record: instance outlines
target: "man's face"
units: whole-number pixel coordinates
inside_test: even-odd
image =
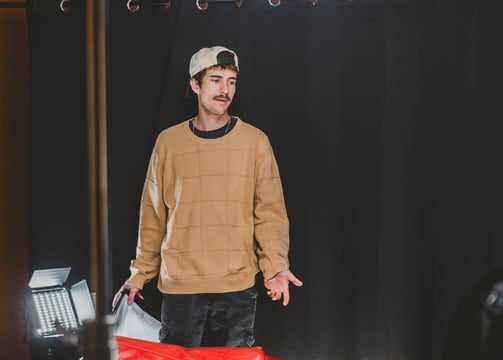
[[[200,111],[208,112],[209,114],[220,115],[226,114],[229,107],[235,94],[237,78],[237,74],[234,70],[221,68],[222,67],[215,67],[207,70],[201,81],[200,87],[194,79],[191,79],[192,90],[198,95]]]

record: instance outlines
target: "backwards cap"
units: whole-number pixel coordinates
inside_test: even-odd
[[[192,77],[201,71],[210,67],[217,65],[235,65],[239,71],[237,54],[233,51],[224,47],[220,46],[215,46],[208,48],[203,48],[197,51],[191,58],[189,66],[189,71],[190,77]],[[217,59],[218,55],[224,51],[231,53],[233,57]]]

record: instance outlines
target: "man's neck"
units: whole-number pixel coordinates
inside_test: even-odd
[[[199,112],[197,116],[194,119],[194,124],[197,129],[205,131],[209,131],[217,129],[223,126],[229,121],[230,117],[227,112],[221,115],[211,114],[206,114]]]

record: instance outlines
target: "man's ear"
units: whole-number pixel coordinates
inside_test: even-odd
[[[190,85],[192,90],[195,94],[199,94],[200,89],[199,85],[197,81],[193,76],[190,80]]]

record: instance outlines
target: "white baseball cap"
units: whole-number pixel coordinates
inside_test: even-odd
[[[201,71],[210,67],[217,65],[235,65],[239,71],[237,54],[233,51],[224,47],[220,46],[213,46],[215,47],[202,48],[192,55],[189,66],[189,71],[190,77],[192,77]],[[234,57],[227,57],[218,59],[219,54],[224,51],[231,53]]]

